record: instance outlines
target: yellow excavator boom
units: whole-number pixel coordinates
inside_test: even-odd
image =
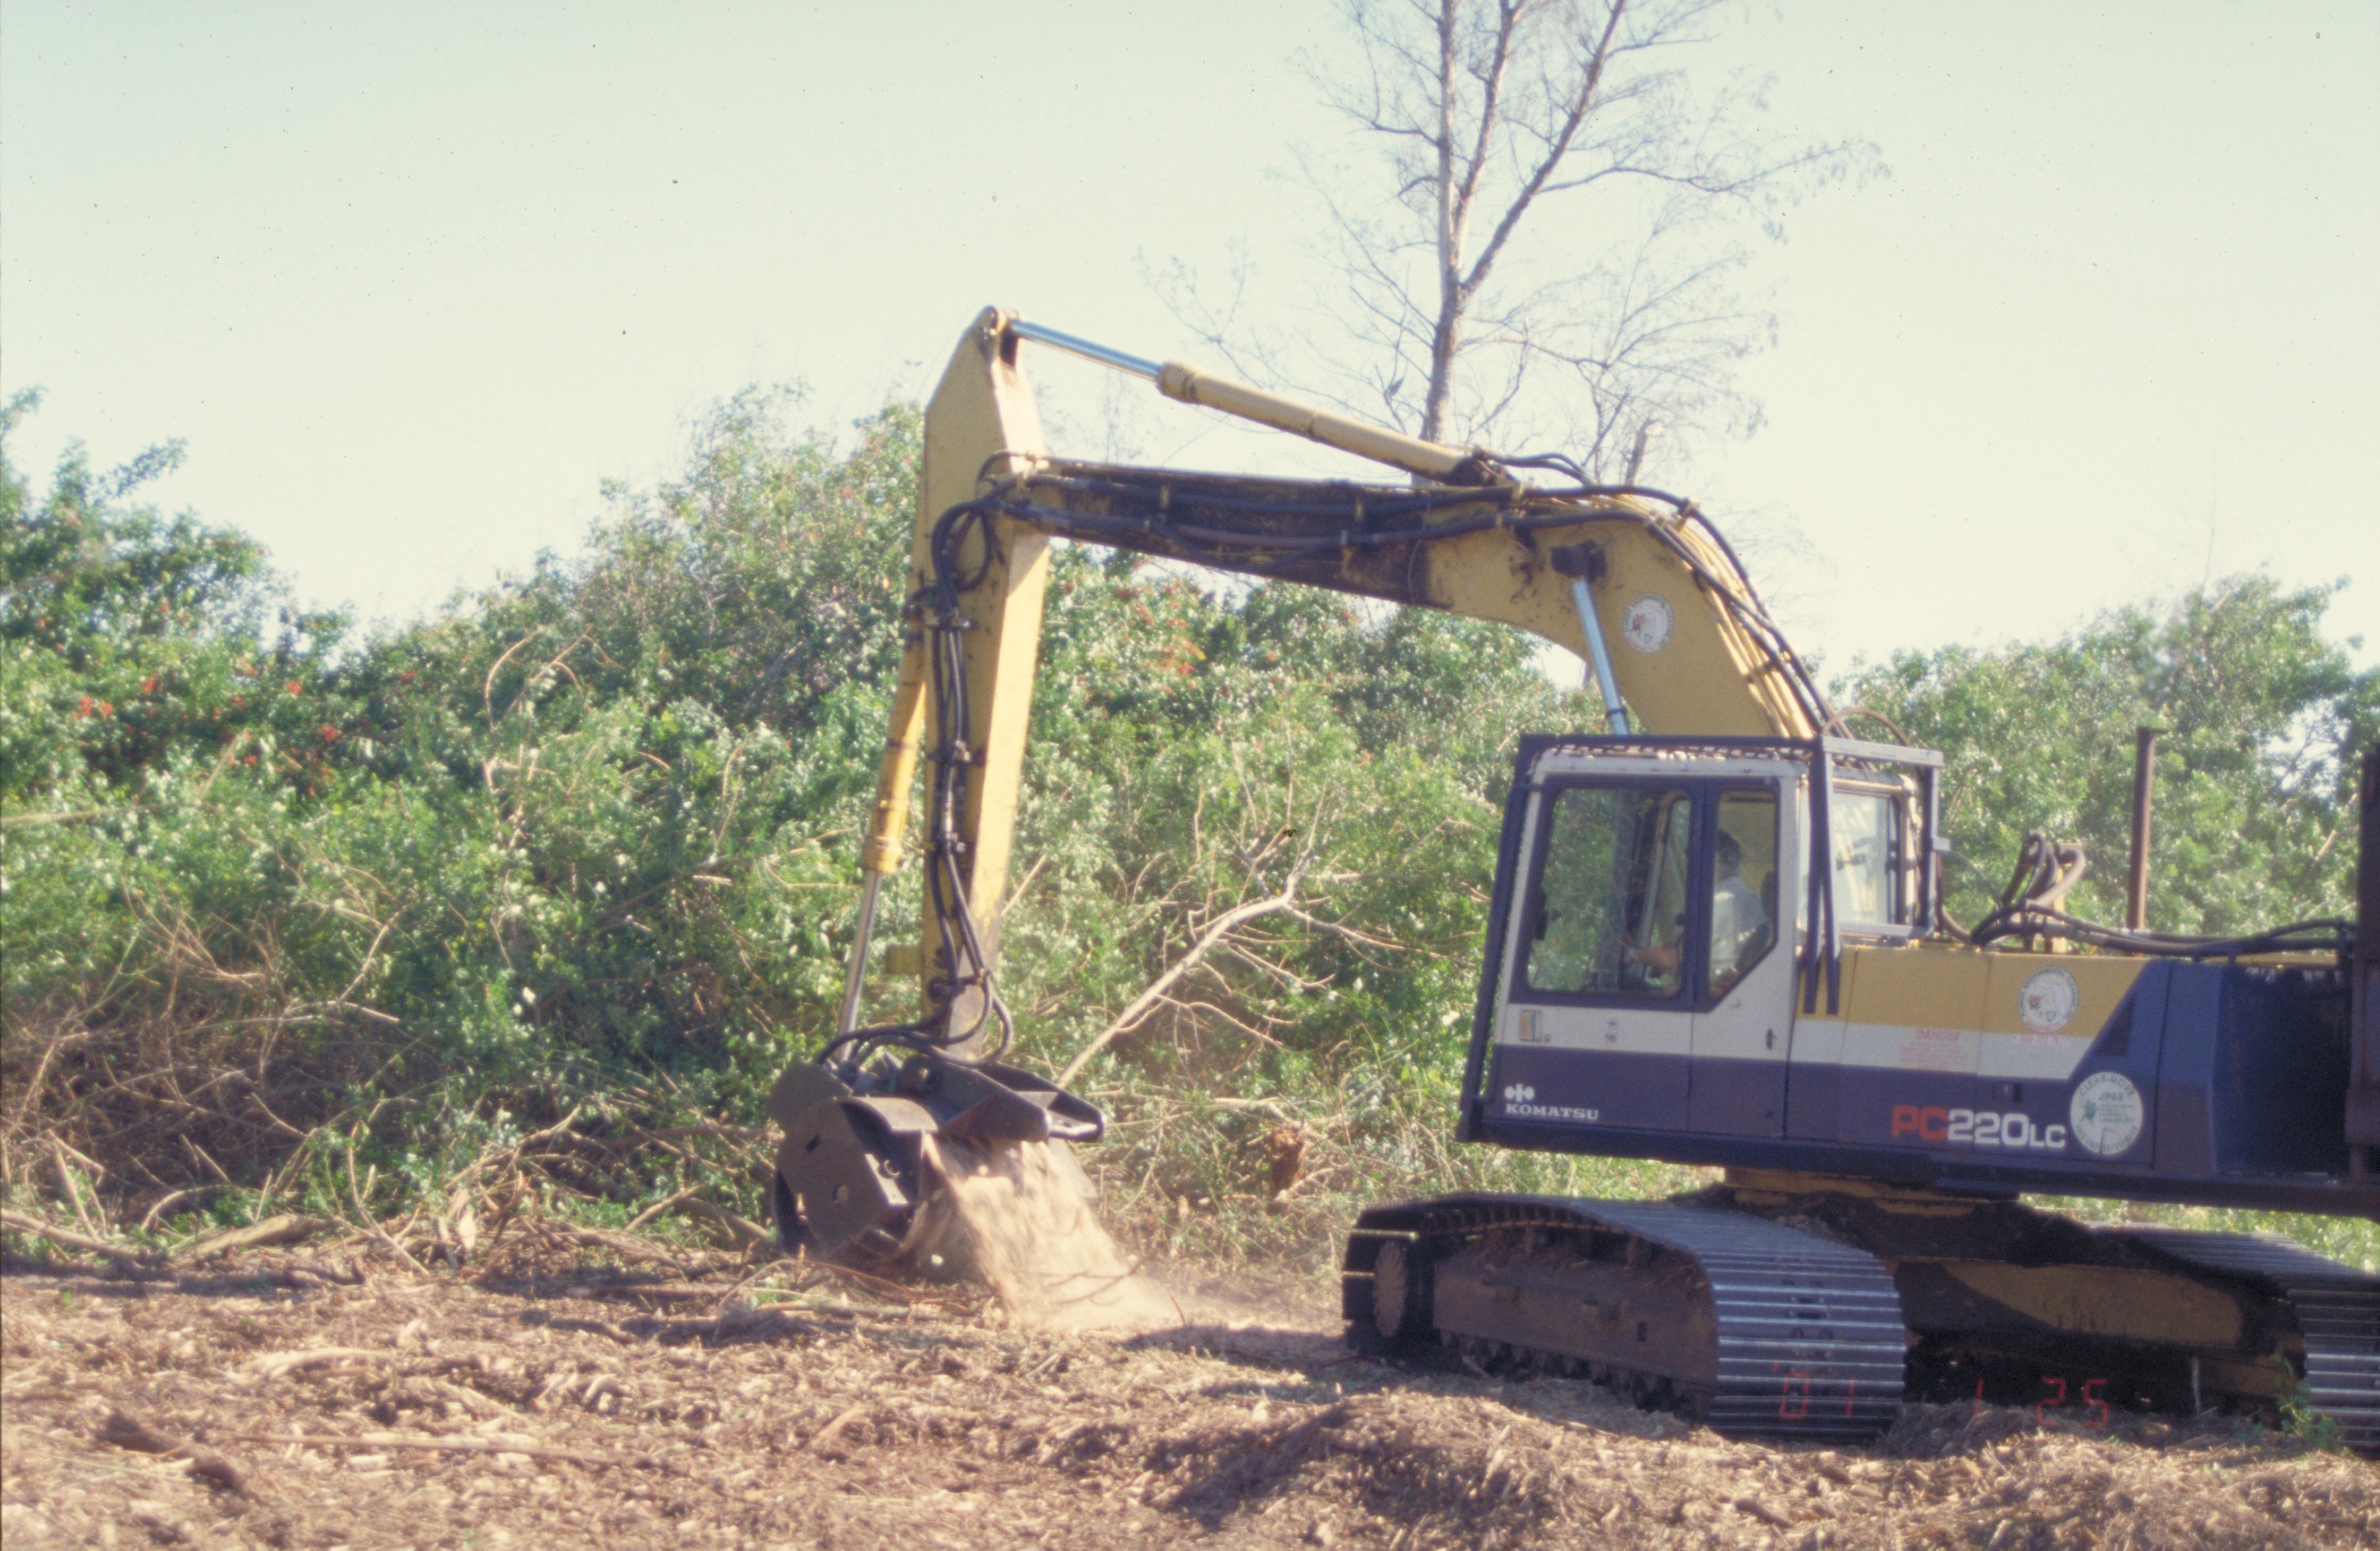
[[[1533,488],[1493,454],[1427,442],[1176,362],[1148,362],[987,308],[963,335],[929,405],[910,574],[913,601],[889,739],[863,858],[866,894],[842,1023],[856,1028],[868,928],[880,880],[898,867],[919,759],[939,759],[929,788],[949,808],[930,851],[920,973],[930,1021],[960,1054],[990,1032],[988,993],[1013,838],[1051,536],[1062,536],[1519,627],[1579,655],[1601,687],[1613,727],[1667,734],[1806,738],[1822,731],[1824,702],[1762,609],[1736,558],[1689,502],[1658,501],[1621,487]],[[1018,352],[1029,339],[1149,377],[1165,396],[1294,434],[1404,471],[1408,484],[1257,479],[1083,463],[1050,457]]]

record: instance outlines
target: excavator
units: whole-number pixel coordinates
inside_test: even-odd
[[[1106,1122],[1096,1105],[1003,1060],[1014,1029],[994,975],[1052,538],[1514,626],[1578,654],[1600,690],[1605,727],[1521,739],[1504,816],[1455,1130],[1488,1146],[1661,1160],[1723,1170],[1718,1184],[1659,1203],[1467,1192],[1366,1207],[1345,1240],[1341,1303],[1351,1345],[1512,1372],[1585,1376],[1741,1437],[1859,1441],[1890,1427],[1903,1400],[1976,1398],[2103,1426],[2116,1411],[2284,1412],[2380,1453],[2380,1277],[2270,1236],[2087,1224],[2022,1202],[2023,1193],[2380,1217],[2380,933],[2333,919],[2219,940],[2102,926],[2062,910],[2079,857],[2033,846],[1998,907],[1963,930],[1944,910],[1940,753],[1853,737],[1696,505],[1646,485],[1597,483],[1571,459],[1439,446],[1173,361],[1146,360],[992,309],[968,325],[928,408],[904,655],[863,865],[859,925],[837,1035],[775,1086],[774,1223],[786,1249],[865,1264],[916,1254],[951,1183],[951,1158],[1097,1141]],[[1151,380],[1164,396],[1322,443],[1396,470],[1382,482],[1269,478],[1083,462],[1049,454],[1021,360],[1027,348],[1064,350]],[[862,1027],[858,1015],[880,886],[897,868],[922,762],[923,943],[911,950],[923,1004],[914,1020]],[[2363,763],[2358,917],[2380,922],[2380,749]],[[1050,1189],[1088,1190],[1069,1164]]]

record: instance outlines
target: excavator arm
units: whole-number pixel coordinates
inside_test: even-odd
[[[1581,656],[1598,680],[1613,729],[1704,736],[1811,738],[1831,717],[1822,695],[1767,617],[1731,550],[1692,504],[1644,488],[1593,485],[1560,459],[1512,460],[1419,440],[1174,363],[1146,362],[987,308],[963,335],[929,406],[911,568],[910,627],[863,865],[868,916],[881,878],[898,867],[917,762],[929,762],[923,1018],[899,1032],[952,1055],[995,1054],[1005,1043],[1005,1017],[990,989],[1033,686],[1050,537],[1062,537],[1242,574],[1515,625]],[[1019,352],[1027,340],[1067,349],[1150,378],[1167,397],[1253,420],[1403,470],[1402,484],[1272,479],[1085,463],[1049,456]],[[847,991],[843,1031],[854,1032],[867,943],[864,922]],[[1543,488],[1518,478],[1524,470],[1572,478]]]

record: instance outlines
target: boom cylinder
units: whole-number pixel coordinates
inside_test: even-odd
[[[1616,736],[1627,736],[1630,730],[1627,718],[1598,619],[1595,612],[1585,579],[1575,578],[1570,582],[1573,602],[1580,617],[1582,632],[1589,647],[1591,662],[1610,731]]]
[[[1477,466],[1475,454],[1397,433],[1207,372],[1181,361],[1168,361],[1156,376],[1160,392],[1179,401],[1214,409],[1434,480],[1448,482],[1478,482],[1460,477],[1466,465]]]
[[[1476,454],[1404,434],[1231,379],[1178,360],[1159,363],[1043,325],[1015,319],[1009,326],[1014,334],[1152,380],[1169,398],[1215,409],[1292,434],[1432,480],[1462,483],[1477,482],[1463,475],[1480,465]]]

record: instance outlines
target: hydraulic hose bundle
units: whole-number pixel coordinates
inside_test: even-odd
[[[2040,830],[2026,834],[2011,879],[1994,907],[1966,934],[1976,946],[2010,939],[2057,939],[2120,953],[2193,959],[2231,959],[2268,954],[2336,952],[2343,964],[2352,951],[2356,923],[2340,918],[2318,918],[2239,935],[2205,935],[2160,933],[2107,926],[2067,912],[2062,907],[2065,897],[2088,869],[2082,846],[2053,841]]]
[[[1408,547],[1415,558],[1429,545],[1496,529],[1525,536],[1601,521],[1636,526],[1663,546],[1752,639],[1814,727],[1828,726],[1835,715],[1825,695],[1768,614],[1729,542],[1691,500],[1654,487],[1594,482],[1567,457],[1550,454],[1481,462],[1490,473],[1516,468],[1548,468],[1570,476],[1574,483],[1539,488],[1500,478],[1476,485],[1395,488],[1337,482],[1313,484],[1310,495],[1293,500],[1239,494],[1237,481],[1166,471],[1073,465],[1060,461],[944,516],[982,511],[1026,522],[1056,536],[1176,557],[1239,574],[1296,581],[1296,567],[1331,556]],[[1681,535],[1692,524],[1725,557],[1731,575],[1724,575]],[[1619,503],[1622,497],[1656,503],[1671,510],[1666,519]],[[1105,505],[1132,515],[1084,509]],[[1055,504],[1030,499],[1036,494],[1053,495]],[[1284,519],[1303,531],[1284,532]],[[1187,507],[1206,521],[1182,516]]]
[[[970,719],[963,638],[975,624],[960,611],[961,595],[979,584],[993,560],[993,539],[987,519],[1002,507],[980,500],[952,507],[937,520],[929,540],[931,573],[927,584],[910,598],[907,612],[923,631],[934,725],[925,755],[929,768],[924,881],[941,934],[941,960],[950,970],[927,983],[928,1013],[917,1020],[851,1030],[830,1042],[817,1058],[824,1065],[849,1048],[845,1062],[860,1065],[873,1048],[889,1044],[943,1057],[996,1027],[990,1044],[972,1047],[970,1061],[997,1061],[1014,1043],[1014,1020],[998,991],[967,886],[962,821],[970,770],[978,761],[965,739]],[[949,1012],[970,989],[979,995],[974,1017],[963,1027],[953,1027]],[[970,531],[981,531],[981,559],[970,571],[960,560],[961,547]]]

